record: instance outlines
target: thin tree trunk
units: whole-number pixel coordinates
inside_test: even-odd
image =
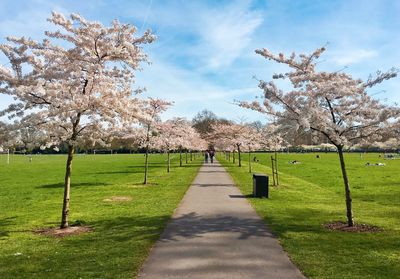
[[[182,167],[182,148],[179,149],[180,157],[180,167]]]
[[[73,145],[69,144],[68,147],[68,156],[66,165],[66,169],[64,187],[63,207],[62,212],[62,219],[61,223],[60,228],[66,228],[69,226],[68,221],[69,214],[70,198],[70,187],[71,177],[72,163],[73,157],[75,150]]]
[[[167,171],[169,174],[170,170],[170,153],[168,149],[167,154]]]
[[[143,184],[147,184],[148,168],[148,163],[149,147],[150,137],[151,125],[149,124],[147,124],[146,141],[145,161],[145,167],[144,180]]]
[[[233,158],[233,163],[234,165],[236,160],[235,157],[235,150],[233,150],[233,156],[232,154]]]
[[[273,156],[271,156],[271,164],[272,172],[273,182],[273,186],[276,186],[275,175],[274,165],[275,165]]]
[[[143,184],[147,184],[148,168],[148,159],[149,153],[148,149],[149,151],[149,146],[146,146],[145,159],[145,165],[144,180]]]
[[[278,168],[277,152],[276,150],[275,153],[275,166],[276,180],[276,184],[278,187],[279,183]]]
[[[251,164],[251,153],[249,149],[249,173],[253,172],[252,171]]]
[[[186,149],[185,154],[185,163],[188,164],[188,152]]]
[[[194,160],[193,159],[192,154],[193,156],[192,149],[190,152],[190,161]]]
[[[238,153],[238,157],[239,165],[238,163],[239,167],[243,166],[241,164],[241,154],[240,147],[241,146],[237,145]]]
[[[348,179],[343,153],[343,146],[338,146],[337,145],[340,162],[342,173],[345,189],[347,218],[348,226],[351,227],[354,225],[353,221],[352,202],[351,194]]]

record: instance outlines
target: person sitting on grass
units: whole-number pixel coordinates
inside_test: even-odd
[[[379,163],[372,164],[368,162],[364,165],[367,166],[385,166],[385,164],[383,163],[377,162]]]

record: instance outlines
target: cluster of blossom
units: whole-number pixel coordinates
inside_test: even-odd
[[[288,147],[289,145],[285,139],[286,134],[279,125],[277,125],[272,123],[267,125],[262,129],[261,134],[263,140],[262,143],[262,147],[270,151],[278,151],[284,148],[284,147]]]
[[[231,151],[243,149],[249,152],[257,150],[268,150],[275,151],[280,150],[287,145],[284,139],[284,133],[279,130],[279,126],[272,124],[266,125],[259,130],[246,123],[241,124],[231,123],[217,123],[212,126],[213,131],[206,137],[218,150]]]
[[[365,149],[363,150],[378,148],[376,149],[385,150],[395,150],[400,149],[400,142],[398,138],[390,138],[384,141],[366,142],[365,142],[357,144],[353,146],[353,149]]]
[[[0,121],[0,152],[2,152],[7,149],[9,148],[11,139],[10,130],[9,125]]]
[[[31,127],[39,127],[47,137],[46,146],[55,145],[66,141],[69,145],[75,145],[81,137],[96,142],[103,142],[117,130],[131,123],[144,120],[148,117],[143,109],[144,104],[142,100],[133,96],[131,86],[134,81],[134,71],[139,69],[139,63],[147,61],[147,56],[143,53],[141,45],[152,42],[155,38],[150,32],[145,32],[144,36],[136,37],[136,27],[114,21],[111,27],[104,27],[100,23],[87,21],[79,15],[72,14],[69,20],[60,13],[53,13],[49,21],[60,27],[62,30],[44,33],[49,37],[41,42],[26,38],[7,38],[8,44],[0,44],[0,50],[8,57],[11,64],[11,68],[0,66],[0,93],[11,95],[17,100],[3,112],[12,117],[19,119],[22,124]],[[65,41],[72,47],[66,48],[52,43],[61,40]]]
[[[219,123],[219,122],[212,125],[212,131],[207,137],[214,145],[216,148],[227,151],[238,149],[239,152],[242,147],[249,151],[255,150],[260,148],[262,143],[262,138],[260,133],[256,129],[245,124],[227,123]]]
[[[178,149],[199,150],[205,150],[207,147],[207,143],[200,136],[197,132],[192,126],[191,123],[182,118],[175,118],[161,123],[160,122],[157,128],[160,134],[157,138],[156,145],[158,149],[167,152]]]
[[[160,99],[150,98],[145,102],[143,109],[147,116],[147,119],[142,120],[139,126],[132,125],[127,128],[120,133],[122,137],[129,140],[132,144],[138,147],[150,149],[157,149],[157,138],[160,134],[158,130],[159,123],[161,122],[160,118],[160,114],[168,109],[173,103]]]
[[[258,101],[250,102],[239,102],[241,106],[255,110],[280,119],[285,119],[295,124],[293,128],[316,131],[323,134],[335,146],[349,145],[363,141],[375,141],[380,140],[380,134],[386,130],[391,128],[400,114],[400,108],[386,105],[372,98],[367,93],[367,89],[397,75],[397,69],[392,69],[386,73],[378,72],[375,78],[370,78],[365,82],[358,79],[353,79],[350,75],[340,72],[316,71],[316,61],[325,50],[324,46],[316,50],[310,55],[300,55],[292,54],[289,58],[282,54],[275,55],[265,49],[255,51],[266,58],[286,65],[293,70],[284,74],[275,74],[272,79],[288,79],[293,86],[292,90],[285,92],[277,88],[274,82],[259,81],[259,86],[264,92],[262,104]]]

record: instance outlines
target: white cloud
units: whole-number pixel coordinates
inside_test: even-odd
[[[337,63],[339,65],[343,66],[362,62],[368,59],[378,56],[378,52],[376,50],[358,49],[352,49],[348,50],[342,50],[333,54],[332,55],[332,61]]]
[[[249,0],[245,1],[233,1],[226,5],[219,4],[211,5],[205,1],[187,1],[182,3],[181,1],[171,1],[167,4],[159,4],[153,3],[148,13],[149,3],[141,3],[140,8],[134,7],[127,7],[123,12],[125,16],[133,18],[141,25],[145,25],[145,27],[153,27],[160,38],[159,43],[163,44],[167,43],[169,48],[173,50],[172,55],[176,55],[190,58],[196,63],[197,67],[206,70],[213,70],[229,66],[241,55],[243,51],[251,42],[255,31],[263,22],[263,16],[260,10],[256,10],[251,7],[252,1]],[[183,45],[175,45],[171,48],[170,44],[185,37]]]
[[[54,25],[48,22],[46,19],[50,17],[52,10],[68,14],[66,10],[50,2],[48,3],[39,0],[40,9],[36,8],[38,7],[32,3],[32,6],[27,5],[24,9],[12,16],[2,16],[3,20],[0,20],[0,36],[2,41],[6,36],[20,36],[31,37],[35,39],[40,39],[44,37],[44,30],[51,30],[55,29]]]
[[[205,12],[202,17],[202,21],[198,28],[198,30],[203,41],[199,47],[203,50],[209,67],[216,68],[229,66],[237,57],[241,55],[242,50],[251,42],[251,38],[254,32],[261,24],[263,20],[260,12],[256,11],[250,11],[248,3],[244,5],[241,3],[227,7],[223,10],[213,10]]]

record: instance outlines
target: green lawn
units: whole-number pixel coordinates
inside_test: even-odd
[[[324,229],[322,224],[337,220],[345,221],[345,205],[344,188],[337,154],[318,153],[321,157],[316,159],[316,153],[304,154],[279,154],[278,159],[281,186],[277,187],[270,187],[270,199],[249,198],[249,201],[270,226],[292,259],[308,278],[400,278],[400,160],[385,160],[377,154],[345,154],[353,200],[355,222],[372,224],[383,228],[383,232],[371,233],[330,232]],[[242,168],[237,167],[220,155],[218,159],[230,173],[244,195],[252,194],[252,180],[248,170],[247,162],[243,162]],[[260,162],[253,164],[253,172],[257,172],[270,174],[270,154],[253,154]],[[373,163],[381,162],[387,165],[382,167],[364,165],[368,162]],[[302,164],[289,164],[294,160],[300,161]],[[246,153],[244,158],[248,158]]]
[[[18,155],[11,156],[11,164],[7,166],[5,155],[0,156],[0,278],[131,278],[135,276],[154,242],[158,239],[166,224],[200,167],[201,155],[191,163],[180,168],[178,162],[179,155],[173,154],[171,174],[166,172],[166,155],[150,155],[149,186],[142,186],[144,155],[77,155],[73,162],[70,223],[78,221],[93,227],[94,231],[83,235],[56,238],[33,234],[32,230],[40,228],[58,226],[60,222],[63,190],[63,180],[66,156],[62,155],[34,155],[31,164],[26,156]],[[103,200],[114,196],[124,196],[131,197],[132,201],[122,202],[108,202]]]

